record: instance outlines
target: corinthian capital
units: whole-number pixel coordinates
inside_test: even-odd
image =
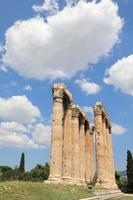
[[[73,105],[72,108],[72,116],[73,118],[76,117],[78,118],[79,116],[79,110],[80,112],[79,106],[75,105]]]
[[[63,89],[54,88],[53,91],[53,98],[56,99],[58,98],[62,99],[63,97]]]

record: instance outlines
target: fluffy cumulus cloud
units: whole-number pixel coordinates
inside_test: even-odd
[[[27,98],[26,96],[12,96],[12,97],[7,99],[1,98],[0,99],[0,118],[6,120],[19,122],[26,123],[30,123],[34,122],[41,117],[41,114],[38,108],[39,107],[34,106]]]
[[[120,89],[123,93],[133,96],[133,55],[130,55],[130,56],[122,58],[123,59],[119,60],[112,66],[108,69],[107,69],[106,73],[106,77],[104,78],[104,82],[107,84],[113,85],[116,89]]]
[[[21,123],[13,122],[1,122],[0,125],[0,147],[9,147],[28,148],[44,148],[50,144],[50,127],[39,123],[39,124],[30,125],[28,124],[27,126]]]
[[[34,11],[38,13],[39,11],[39,13],[47,11],[48,12],[50,12],[48,13],[52,15],[55,14],[59,11],[59,7],[58,0],[45,0],[43,4],[41,5],[33,5],[32,7]]]
[[[26,135],[24,134],[19,134],[15,132],[8,131],[4,130],[2,132],[0,128],[0,147],[11,147],[26,148],[39,148],[39,145],[36,143]]]
[[[0,147],[8,147],[29,148],[43,148],[48,147],[50,143],[51,127],[43,124],[38,121],[42,121],[41,114],[38,108],[39,107],[34,106],[27,98],[26,96],[14,96],[8,99],[4,99],[0,98]]]
[[[86,93],[86,95],[95,94],[97,94],[100,90],[100,86],[98,84],[87,81],[89,80],[83,79],[79,79],[81,80],[76,80],[75,83],[78,84],[82,91]]]
[[[93,114],[93,107],[89,106],[91,107],[85,106],[81,108],[87,113],[89,113]]]
[[[112,133],[115,135],[121,135],[126,132],[126,129],[122,126],[118,124],[114,123],[112,125]]]
[[[41,17],[36,17],[26,20],[18,21],[6,31],[5,38],[5,52],[2,59],[4,64],[10,67],[16,71],[21,75],[28,78],[44,79],[47,78],[71,77],[76,74],[76,72],[86,69],[90,64],[95,63],[103,56],[107,56],[113,47],[119,40],[119,33],[122,27],[123,22],[122,21],[118,14],[118,8],[117,4],[110,0],[101,0],[100,2],[94,1],[90,2],[80,1],[74,6],[67,5],[63,10],[52,16],[48,16],[46,20]]]
[[[0,127],[1,131],[6,131],[17,132],[20,133],[18,132],[25,133],[29,132],[29,130],[21,123],[15,122],[11,121],[13,122],[2,122],[0,123]]]
[[[0,43],[0,52],[3,52],[4,49],[2,45]]]
[[[33,137],[34,141],[41,145],[46,145],[46,146],[50,144],[51,132],[51,128],[50,126],[46,126],[40,123],[41,124],[38,124],[36,125],[33,133]]]

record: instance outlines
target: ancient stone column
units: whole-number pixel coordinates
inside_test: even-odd
[[[104,163],[105,159],[104,148],[104,137],[103,133],[102,118],[102,111],[101,104],[97,103],[95,107],[94,107],[95,123],[95,134],[96,150],[96,160],[97,176],[97,185],[104,185],[105,181],[105,167]]]
[[[90,180],[93,181],[94,175],[94,168],[95,170],[94,161],[94,137],[93,139],[94,131],[94,126],[92,123],[90,126],[90,135],[89,133],[90,139]]]
[[[85,181],[86,173],[86,161],[85,146],[85,118],[81,116],[80,123],[80,128],[79,132],[80,138],[80,155],[79,153],[80,157],[80,181],[81,183],[85,183],[86,179]]]
[[[104,138],[104,145],[103,143],[104,147],[104,151],[105,157],[104,163],[105,167],[105,182],[108,184],[110,180],[108,179],[110,179],[109,176],[109,156],[108,141],[108,135],[107,124],[107,120],[106,115],[107,114],[103,113],[102,121]]]
[[[90,172],[90,136],[89,123],[87,122],[85,126],[85,145],[86,159],[86,174],[85,178],[87,183],[90,183],[91,179],[90,181],[90,175],[91,177]]]
[[[63,139],[64,137],[63,144],[63,166],[62,177],[65,182],[71,182],[72,165],[72,139],[71,122],[71,117],[72,113],[71,108],[71,104],[70,102],[66,102],[66,106],[64,116],[64,124],[63,129],[64,135]],[[66,101],[68,101],[67,98]]]
[[[108,130],[108,138],[109,144],[110,154],[109,159],[110,157],[110,163],[109,161],[110,165],[109,169],[110,167],[110,182],[113,188],[114,187],[118,187],[116,186],[115,177],[115,169],[114,165],[113,152],[112,144],[111,129],[111,125],[109,125]]]
[[[61,181],[62,165],[62,154],[63,136],[62,120],[63,114],[62,106],[63,96],[63,88],[61,87],[57,84],[56,83],[53,87],[53,108],[52,125],[52,130],[51,147],[51,152],[50,169],[50,173],[49,180],[54,181]]]
[[[86,149],[86,182],[89,183],[92,181],[93,181],[94,173],[94,143],[93,138],[94,126],[91,125],[89,128],[89,123],[87,123],[86,126],[86,134],[85,138],[86,136],[85,140],[86,146],[85,145]]]
[[[80,168],[79,157],[79,151],[80,153],[79,148],[79,107],[74,105],[72,108],[72,178],[73,182],[78,183],[79,183],[80,177],[80,170],[79,166]]]

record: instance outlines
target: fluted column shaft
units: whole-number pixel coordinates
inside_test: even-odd
[[[112,185],[116,185],[115,178],[115,171],[114,164],[113,153],[112,142],[111,131],[111,127],[109,127],[108,130],[109,145],[110,153],[110,163],[109,161],[110,165],[110,168],[109,166],[110,170],[110,178]]]
[[[86,180],[88,184],[90,181],[90,175],[91,177],[90,172],[90,133],[89,135],[90,131],[89,128],[89,124],[87,124],[86,131],[85,140],[85,144],[86,158]]]
[[[88,183],[92,181],[94,176],[94,148],[93,133],[93,129],[92,131],[91,127],[87,126],[89,127],[86,127],[86,136],[85,140],[86,146],[86,180]]]
[[[90,135],[89,133],[90,139],[90,180],[92,181],[94,177],[94,167],[95,169],[94,164],[94,140],[93,136],[94,132],[94,127],[92,127],[94,126],[90,127]]]
[[[79,175],[80,171],[79,166],[80,166],[79,159],[79,151],[80,153],[79,148],[79,110],[77,108],[73,108],[72,111],[72,177],[73,181],[78,183],[79,182],[80,174]]]
[[[80,179],[81,183],[85,183],[86,169],[86,162],[85,147],[85,121],[83,118],[82,121],[80,123],[80,129],[79,134],[80,132]]]
[[[63,136],[62,121],[63,113],[62,106],[62,102],[63,94],[61,90],[57,91],[53,91],[54,98],[53,107],[52,125],[51,148],[51,154],[50,169],[50,173],[49,180],[53,180],[57,181],[61,179],[62,165],[62,152]]]
[[[104,163],[105,159],[104,152],[104,137],[103,133],[102,118],[102,112],[100,111],[95,111],[95,122],[96,132],[95,136],[96,146],[96,159],[97,175],[97,186],[98,184],[102,185],[105,181],[105,168]]]
[[[108,147],[109,149],[108,144],[108,132],[106,126],[106,116],[103,116],[103,122],[102,120],[103,124],[103,128],[104,140],[104,145],[103,143],[104,147],[104,151],[105,157],[104,161],[105,171],[105,182],[108,183],[109,183],[109,151]]]
[[[71,179],[72,162],[72,139],[71,122],[71,116],[72,114],[71,109],[71,105],[69,105],[71,104],[67,105],[64,116],[64,125],[63,130],[64,134],[63,149],[63,167],[62,178],[66,180],[64,181],[70,181]]]

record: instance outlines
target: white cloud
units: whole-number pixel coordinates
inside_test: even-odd
[[[2,45],[0,43],[0,53],[4,51],[4,49]]]
[[[26,85],[24,88],[24,90],[29,91],[33,90],[31,89],[33,88],[29,85]]]
[[[48,12],[50,12],[48,13],[52,15],[55,14],[59,11],[59,7],[58,0],[45,0],[43,4],[41,6],[39,5],[33,5],[32,7],[35,12],[39,12],[39,13],[47,11]]]
[[[126,132],[126,129],[120,125],[115,123],[113,123],[112,126],[112,133],[115,135],[120,135]]]
[[[37,143],[41,145],[49,146],[51,137],[51,128],[50,126],[46,126],[40,123],[41,124],[37,124],[35,127],[35,129],[33,133],[33,140]]]
[[[26,127],[24,124],[16,122],[1,122],[0,125],[0,147],[9,147],[28,148],[44,148],[49,146],[50,144],[51,129],[50,127],[40,123],[38,124],[28,124]]]
[[[89,113],[93,114],[93,108],[91,107],[85,106],[81,108],[87,113]]]
[[[78,2],[78,0],[65,0],[66,4],[66,5],[71,6],[73,6],[77,4]]]
[[[0,71],[7,72],[8,71],[6,67],[2,64],[0,64]]]
[[[30,123],[34,122],[41,117],[41,114],[38,108],[39,107],[34,106],[27,98],[26,96],[12,96],[12,97],[7,99],[1,98],[0,99],[0,118],[4,119],[5,120],[14,121],[24,123]]]
[[[65,77],[69,78],[75,75],[79,71],[85,70],[89,64],[96,63],[102,56],[107,56],[114,46],[119,40],[119,33],[122,27],[122,19],[118,15],[118,8],[117,4],[110,0],[103,0],[97,4],[96,1],[90,2],[80,1],[74,7],[67,6],[56,14],[47,18],[47,21],[40,17],[37,17],[22,21],[18,21],[6,31],[5,38],[5,53],[3,56],[3,63],[9,66],[23,76],[29,78],[43,79],[48,78],[54,78]]]
[[[21,123],[15,122],[1,122],[0,125],[0,147],[10,147],[27,148],[39,148],[39,145],[36,143],[29,137],[25,134],[29,133],[30,130]]]
[[[28,128],[25,127],[22,123],[14,122],[1,122],[0,125],[0,130],[9,131],[16,132],[25,133],[29,132]]]
[[[104,82],[107,84],[113,85],[116,89],[120,89],[123,93],[133,96],[133,55],[130,55],[130,56],[122,58],[123,59],[119,60],[112,66],[108,69],[107,69],[106,73],[106,77],[104,78]]]
[[[14,132],[9,131],[7,130],[3,130],[3,132],[0,128],[0,147],[11,147],[26,148],[39,148],[39,145],[35,143],[32,139],[30,139],[27,135]]]
[[[50,126],[45,125],[41,123],[39,123],[37,119],[42,120],[41,114],[38,108],[32,104],[33,103],[29,101],[26,96],[14,96],[8,99],[4,99],[0,98],[0,147],[8,147],[29,148],[44,148],[49,146],[50,144],[50,140],[51,130]]]
[[[82,91],[86,93],[86,95],[93,94],[97,94],[100,90],[100,86],[98,84],[87,81],[89,80],[83,79],[79,79],[81,80],[76,80],[75,83],[77,83],[81,89]]]

